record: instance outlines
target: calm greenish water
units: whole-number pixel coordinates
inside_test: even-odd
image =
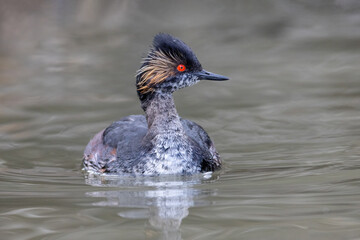
[[[360,3],[354,0],[316,1],[129,1],[38,1],[3,1],[0,5],[0,237],[5,240],[38,239],[55,240],[80,239],[196,239],[351,240],[360,239]],[[168,32],[180,38],[192,47],[205,69],[231,77],[231,81],[221,82],[205,81],[174,94],[179,114],[202,125],[213,139],[225,163],[224,168],[214,175],[178,176],[143,178],[87,177],[81,171],[82,152],[90,138],[97,132],[123,116],[142,113],[136,94],[134,75],[154,36],[157,32]]]

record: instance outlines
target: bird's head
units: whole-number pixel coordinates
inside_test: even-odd
[[[148,54],[143,60],[142,67],[138,70],[136,78],[137,91],[141,101],[145,100],[155,93],[171,93],[177,90],[194,84],[201,80],[213,80],[217,81],[228,80],[227,77],[212,73],[204,70],[193,51],[182,41],[168,34],[161,33],[154,36],[153,45]]]

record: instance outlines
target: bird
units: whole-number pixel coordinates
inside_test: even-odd
[[[157,33],[154,38],[147,56],[143,58],[142,64],[136,75],[136,91],[145,115],[132,115],[123,117],[95,135],[86,146],[83,156],[83,170],[97,174],[133,175],[137,176],[180,175],[189,175],[199,173],[216,171],[221,168],[222,161],[219,154],[216,150],[213,141],[201,126],[192,121],[179,117],[174,103],[173,92],[195,84],[202,80],[224,81],[229,79],[228,77],[209,72],[203,69],[198,59],[189,46],[179,39],[167,33]]]

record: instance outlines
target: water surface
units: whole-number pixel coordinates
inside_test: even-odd
[[[0,220],[1,239],[277,239],[327,239],[360,239],[360,43],[360,4],[356,1],[280,1],[191,1],[187,2],[135,1],[38,1],[36,6],[24,2],[20,4],[5,0],[0,9]],[[142,113],[136,94],[134,75],[156,32],[169,32],[179,37],[192,47],[206,70],[229,76],[232,80],[225,82],[203,82],[174,94],[179,114],[202,125],[212,138],[225,163],[222,171],[212,175],[176,176],[141,178],[90,177],[81,172],[81,157],[88,140],[97,132],[123,116]]]

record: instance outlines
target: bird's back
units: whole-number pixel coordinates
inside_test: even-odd
[[[143,140],[148,131],[148,128],[145,116],[141,115],[130,115],[119,120],[113,123],[107,128],[99,133],[90,141],[85,150],[84,155],[84,165],[85,169],[95,172],[119,173],[120,172],[134,174],[137,168],[141,174],[146,174],[144,169],[142,168],[151,157],[151,161],[156,161],[156,154],[149,155],[154,146]],[[212,171],[220,167],[220,159],[211,140],[208,135],[201,126],[189,120],[181,119],[181,121],[185,134],[184,138],[186,142],[177,144],[192,148],[191,149],[193,159],[183,159],[184,162],[188,162],[192,165],[196,165],[202,171]],[[157,174],[155,171],[153,174]]]

